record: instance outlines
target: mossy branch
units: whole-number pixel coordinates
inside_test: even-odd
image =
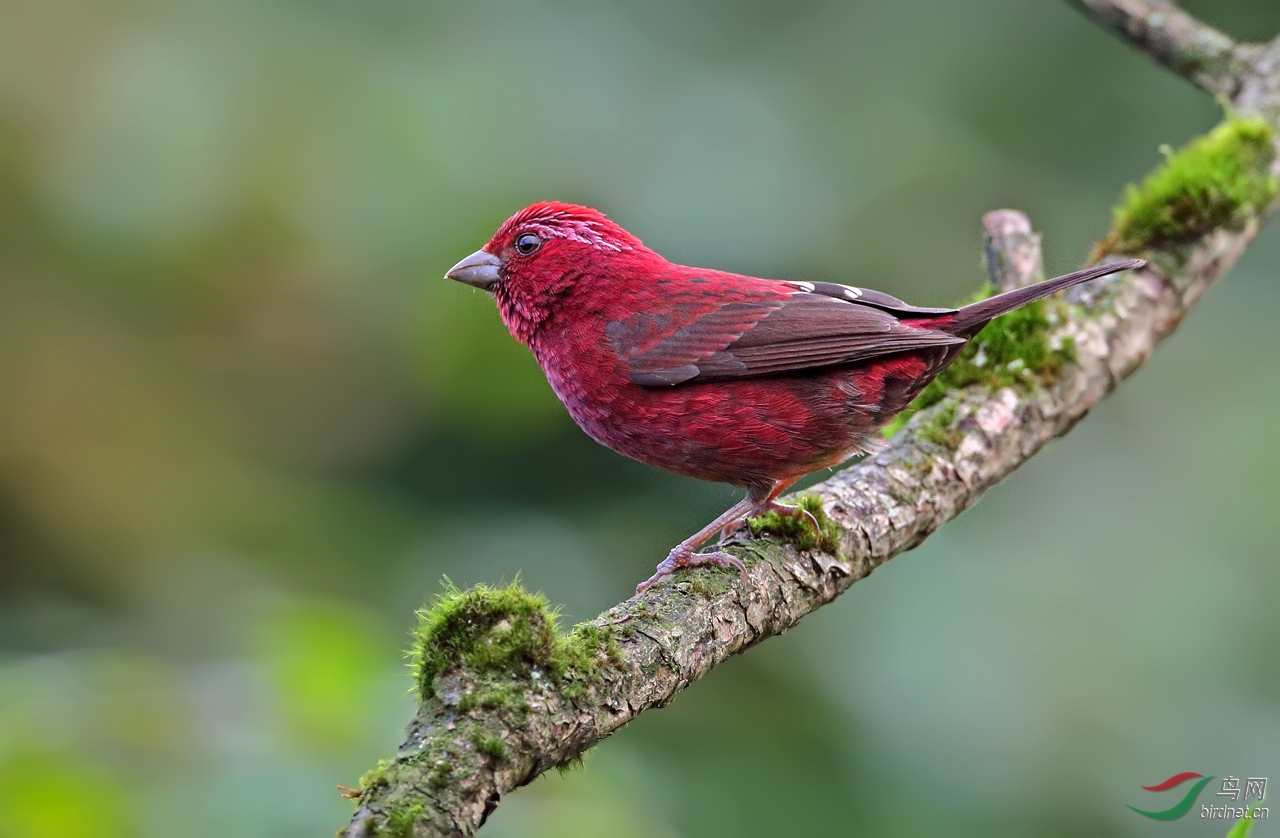
[[[445,591],[421,616],[411,656],[420,707],[397,754],[361,778],[356,811],[341,837],[473,835],[506,794],[554,767],[562,767],[648,709],[664,705],[726,658],[789,628],[894,556],[911,549],[1075,423],[1145,361],[1158,342],[1169,335],[1207,288],[1233,265],[1276,204],[1275,132],[1280,125],[1280,61],[1267,79],[1248,74],[1264,64],[1221,63],[1220,35],[1158,0],[1076,0],[1106,23],[1127,26],[1139,9],[1179,15],[1168,35],[1129,38],[1166,64],[1231,92],[1234,115],[1129,191],[1116,210],[1114,231],[1101,243],[1097,256],[1136,251],[1152,260],[1147,269],[1091,282],[1061,299],[999,319],[973,342],[972,349],[916,406],[917,411],[879,453],[812,488],[801,503],[812,516],[776,516],[757,519],[728,546],[748,563],[747,576],[705,568],[681,572],[566,633],[545,600],[516,586]],[[988,215],[988,250],[995,284],[1027,282],[1038,269],[1038,241],[1021,221],[997,235]],[[1170,58],[1171,47],[1200,49],[1197,70]]]
[[[1136,254],[1158,250],[1179,257],[1184,249],[1214,230],[1242,226],[1275,200],[1280,183],[1271,168],[1276,159],[1275,132],[1263,118],[1229,116],[1222,124],[1177,152],[1165,147],[1166,162],[1139,184],[1130,185],[1120,205],[1116,208],[1113,229],[1095,248],[1096,258],[1108,253]]]

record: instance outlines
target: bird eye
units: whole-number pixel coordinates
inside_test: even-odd
[[[517,251],[522,255],[530,255],[539,249],[543,241],[537,235],[530,233],[524,233],[517,237],[515,244]]]

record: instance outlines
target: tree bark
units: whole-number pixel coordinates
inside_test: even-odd
[[[790,538],[769,535],[740,541],[750,559],[746,577],[710,569],[685,572],[604,612],[587,626],[600,641],[593,678],[576,691],[561,689],[550,673],[535,666],[506,684],[515,702],[476,698],[496,695],[494,677],[460,664],[445,671],[421,705],[395,758],[363,782],[357,810],[340,835],[349,837],[473,835],[506,794],[555,766],[564,765],[649,708],[662,706],[726,658],[790,628],[894,556],[913,548],[1056,437],[1064,434],[1141,365],[1212,284],[1232,267],[1276,204],[1246,207],[1228,223],[1194,240],[1147,251],[1148,267],[1073,288],[1054,339],[1074,341],[1077,359],[1040,385],[989,390],[977,385],[953,392],[941,403],[918,413],[879,452],[812,488],[834,528],[834,550],[806,549]],[[1274,130],[1280,127],[1280,38],[1268,45],[1237,44],[1163,0],[1070,0],[1142,51],[1216,95],[1226,96],[1237,111],[1262,115]],[[998,211],[983,218],[992,284],[1007,289],[1040,277],[1039,238],[1021,213]]]

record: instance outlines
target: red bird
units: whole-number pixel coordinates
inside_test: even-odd
[[[709,564],[746,570],[741,560],[722,551],[697,552],[713,535],[769,508],[799,515],[799,510],[776,503],[776,498],[800,477],[872,449],[878,431],[902,411],[991,319],[1065,287],[1144,264],[1137,259],[1100,266],[1019,288],[958,309],[914,307],[882,292],[831,283],[772,280],[672,264],[594,209],[554,202],[534,204],[508,219],[485,247],[452,267],[445,277],[492,292],[511,336],[530,348],[555,392],[578,425],[594,439],[619,453],[682,475],[745,487],[746,497],[673,550],[639,592],[682,567]]]

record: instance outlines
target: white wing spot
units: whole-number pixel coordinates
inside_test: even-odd
[[[861,289],[854,287],[846,287],[844,291],[844,295],[851,300],[855,300],[861,297],[863,293]]]
[[[816,287],[813,283],[802,281],[793,281],[788,283],[810,293],[814,292]]]

